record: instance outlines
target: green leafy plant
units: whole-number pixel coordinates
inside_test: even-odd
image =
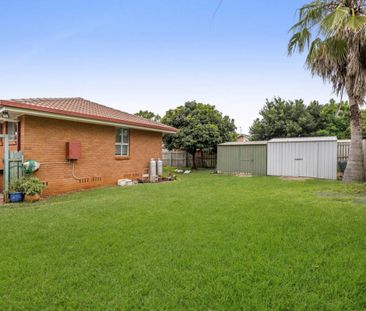
[[[197,150],[212,150],[216,151],[217,144],[229,141],[235,141],[236,137],[234,120],[218,111],[215,106],[192,101],[187,102],[183,105],[167,111],[161,122],[179,129],[177,133],[173,135],[169,134],[164,135],[164,143],[166,148],[170,150],[177,149],[185,150],[192,155],[193,164],[193,168],[196,169],[196,160],[195,156]]]
[[[45,186],[38,178],[34,177],[24,177],[21,181],[21,188],[23,193],[27,195],[32,195],[41,194],[45,187]]]
[[[23,192],[22,181],[21,179],[18,179],[14,180],[10,183],[9,188],[9,192],[13,193],[16,192]]]

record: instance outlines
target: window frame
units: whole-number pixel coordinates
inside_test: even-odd
[[[129,157],[130,153],[130,129],[125,127],[116,127],[115,130],[115,156],[118,157]],[[123,133],[126,129],[128,132],[128,143],[124,142],[124,137]],[[117,137],[117,131],[120,130],[121,130],[121,141],[119,142],[118,143],[116,139]],[[121,146],[121,153],[119,154],[117,154],[116,149],[117,146]],[[123,154],[123,146],[127,146],[127,154]]]

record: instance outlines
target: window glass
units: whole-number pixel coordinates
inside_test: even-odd
[[[116,128],[115,135],[115,155],[120,156],[128,156],[129,154],[129,129],[121,128]]]
[[[115,134],[116,132],[115,138],[115,142],[118,143],[122,142],[122,130],[121,128],[117,128]]]
[[[121,145],[117,145],[116,143],[115,148],[115,155],[121,155],[122,146]]]
[[[127,129],[123,129],[123,143],[127,143],[128,145],[129,141],[129,130]]]
[[[17,132],[17,124],[13,122],[8,122],[7,127],[7,131],[8,129],[7,133],[9,136],[9,140],[13,141],[16,140]]]

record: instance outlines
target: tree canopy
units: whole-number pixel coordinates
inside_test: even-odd
[[[349,105],[347,101],[336,102],[335,100],[330,100],[329,103],[322,105],[315,101],[311,102],[309,105],[305,105],[303,100],[284,100],[278,97],[271,100],[267,100],[266,103],[259,113],[261,117],[256,119],[250,128],[251,140],[268,140],[272,138],[288,137],[327,136],[336,136],[340,139],[350,139]],[[364,124],[363,129],[366,137],[366,127]]]
[[[154,114],[156,113],[146,110],[140,110],[139,112],[135,113],[135,115],[140,116],[146,119],[158,122],[162,121],[161,120],[161,116],[158,114]]]
[[[168,134],[164,136],[164,142],[167,149],[183,149],[192,154],[195,167],[195,154],[198,149],[204,150],[207,149],[214,150],[218,144],[229,141],[235,140],[236,133],[235,132],[236,127],[233,119],[231,119],[227,116],[223,116],[213,105],[205,104],[194,101],[190,101],[181,106],[167,111],[165,116],[162,119],[162,123],[172,126],[179,129],[178,133],[174,135],[170,135]]]

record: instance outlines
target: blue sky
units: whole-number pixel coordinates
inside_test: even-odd
[[[213,19],[218,0],[9,0],[0,0],[0,98],[47,97],[66,97],[79,96],[132,113],[145,109],[163,114],[166,110],[180,105],[189,100],[195,100],[216,105],[219,110],[235,119],[237,126],[246,132],[267,98],[278,96],[289,99],[302,98],[308,101],[317,99],[323,102],[334,96],[330,88],[317,78],[313,78],[304,68],[304,56],[288,57],[286,48],[289,37],[288,29],[295,20],[295,11],[305,1],[280,0],[247,1],[241,0],[224,0]]]

